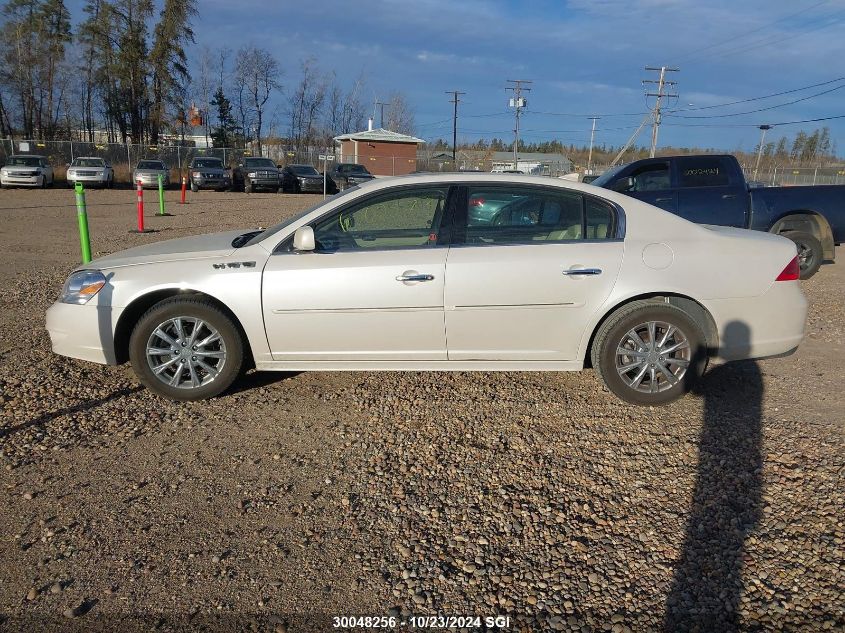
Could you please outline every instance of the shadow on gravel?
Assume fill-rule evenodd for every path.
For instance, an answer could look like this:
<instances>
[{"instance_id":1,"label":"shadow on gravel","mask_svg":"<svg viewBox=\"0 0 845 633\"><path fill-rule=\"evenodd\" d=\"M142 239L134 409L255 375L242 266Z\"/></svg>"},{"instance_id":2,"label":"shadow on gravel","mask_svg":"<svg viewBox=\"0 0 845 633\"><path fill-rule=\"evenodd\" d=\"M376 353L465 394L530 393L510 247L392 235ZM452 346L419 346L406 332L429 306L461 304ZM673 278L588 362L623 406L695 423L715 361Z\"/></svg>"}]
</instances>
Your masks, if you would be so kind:
<instances>
[{"instance_id":1,"label":"shadow on gravel","mask_svg":"<svg viewBox=\"0 0 845 633\"><path fill-rule=\"evenodd\" d=\"M251 371L239 377L224 395L231 395L259 388L268 386L291 379L299 375L304 372L298 371Z\"/></svg>"},{"instance_id":2,"label":"shadow on gravel","mask_svg":"<svg viewBox=\"0 0 845 633\"><path fill-rule=\"evenodd\" d=\"M0 429L0 439L34 426L43 426L64 415L85 411L95 408L115 399L137 393L143 389L139 386L133 387L125 387L117 390L106 396L94 399L90 399L74 405L46 413L25 422L12 426Z\"/></svg>"},{"instance_id":3,"label":"shadow on gravel","mask_svg":"<svg viewBox=\"0 0 845 633\"><path fill-rule=\"evenodd\" d=\"M746 538L760 520L762 488L761 411L764 387L759 366L751 361L720 365L704 377L700 391L705 400L704 418L699 445L698 471L691 511L680 560L676 566L672 585L667 601L664 626L666 631L735 631L739 629L738 611L743 587L742 576ZM748 343L751 333L744 323L734 322L727 326L724 337Z\"/></svg>"}]
</instances>

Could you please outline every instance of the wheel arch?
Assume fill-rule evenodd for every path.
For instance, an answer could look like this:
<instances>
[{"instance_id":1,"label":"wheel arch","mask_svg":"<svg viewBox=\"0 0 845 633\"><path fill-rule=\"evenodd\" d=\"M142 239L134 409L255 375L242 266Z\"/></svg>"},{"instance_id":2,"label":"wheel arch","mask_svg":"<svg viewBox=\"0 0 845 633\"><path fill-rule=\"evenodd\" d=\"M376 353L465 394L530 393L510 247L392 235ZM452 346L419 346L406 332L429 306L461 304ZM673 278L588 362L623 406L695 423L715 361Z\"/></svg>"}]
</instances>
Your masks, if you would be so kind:
<instances>
[{"instance_id":1,"label":"wheel arch","mask_svg":"<svg viewBox=\"0 0 845 633\"><path fill-rule=\"evenodd\" d=\"M812 210L796 210L788 213L777 220L770 229L771 233L780 234L790 231L800 231L808 233L817 238L822 244L824 260L833 260L835 256L835 247L832 229L824 216Z\"/></svg>"},{"instance_id":2,"label":"wheel arch","mask_svg":"<svg viewBox=\"0 0 845 633\"><path fill-rule=\"evenodd\" d=\"M592 367L591 353L597 333L605 322L615 313L626 306L636 301L652 301L656 303L666 303L682 309L700 325L705 335L708 355L713 355L719 348L719 338L718 329L710 312L700 303L691 297L677 293L655 292L641 294L629 297L615 304L607 310L595 325L592 331L582 356L585 368Z\"/></svg>"},{"instance_id":3,"label":"wheel arch","mask_svg":"<svg viewBox=\"0 0 845 633\"><path fill-rule=\"evenodd\" d=\"M246 365L253 366L254 360L251 345L244 328L237 316L219 299L207 293L190 289L168 288L149 292L135 298L121 313L115 326L114 339L114 348L116 363L120 365L129 361L129 340L135 325L144 313L156 304L171 297L202 298L210 301L230 318L237 328L241 335L244 347L244 361Z\"/></svg>"}]
</instances>

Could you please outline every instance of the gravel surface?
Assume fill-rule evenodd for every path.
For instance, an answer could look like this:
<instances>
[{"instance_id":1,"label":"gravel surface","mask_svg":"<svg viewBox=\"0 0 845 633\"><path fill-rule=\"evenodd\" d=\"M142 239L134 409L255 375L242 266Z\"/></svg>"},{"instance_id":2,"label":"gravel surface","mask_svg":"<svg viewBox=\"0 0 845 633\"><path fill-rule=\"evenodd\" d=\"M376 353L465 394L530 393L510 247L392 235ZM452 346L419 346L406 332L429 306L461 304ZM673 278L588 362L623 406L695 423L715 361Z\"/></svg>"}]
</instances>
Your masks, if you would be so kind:
<instances>
[{"instance_id":1,"label":"gravel surface","mask_svg":"<svg viewBox=\"0 0 845 633\"><path fill-rule=\"evenodd\" d=\"M140 387L128 367L103 367L51 355L43 315L79 256L72 192L58 189L44 191L0 190L0 258L4 271L0 301L0 630L330 630L333 615L509 615L511 630L614 631L845 630L845 493L843 488L845 255L804 284L812 304L806 341L795 356L712 368L698 393L664 408L644 409L621 404L589 373L354 373L248 374L231 393L209 402L176 404L161 400ZM138 244L209 231L265 226L320 200L317 196L199 192L177 206L178 191L168 192L170 218L146 217L153 234L135 235L133 190L88 192L93 251L100 255Z\"/></svg>"}]
</instances>

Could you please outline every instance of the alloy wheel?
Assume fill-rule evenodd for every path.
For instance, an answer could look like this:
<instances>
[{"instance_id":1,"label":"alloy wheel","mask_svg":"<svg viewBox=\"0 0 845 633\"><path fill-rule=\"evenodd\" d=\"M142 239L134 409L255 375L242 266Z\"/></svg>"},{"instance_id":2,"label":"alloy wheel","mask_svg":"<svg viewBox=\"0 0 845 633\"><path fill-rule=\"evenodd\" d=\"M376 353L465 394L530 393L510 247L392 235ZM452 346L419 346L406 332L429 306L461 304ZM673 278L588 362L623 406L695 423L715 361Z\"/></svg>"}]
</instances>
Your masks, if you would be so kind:
<instances>
[{"instance_id":1,"label":"alloy wheel","mask_svg":"<svg viewBox=\"0 0 845 633\"><path fill-rule=\"evenodd\" d=\"M628 330L623 336L617 347L615 357L616 370L623 381L629 388L644 393L659 393L670 389L683 380L692 359L692 351L688 338L681 329L671 323L659 321L647 321Z\"/></svg>"},{"instance_id":2,"label":"alloy wheel","mask_svg":"<svg viewBox=\"0 0 845 633\"><path fill-rule=\"evenodd\" d=\"M193 317L175 317L161 323L151 333L146 344L146 359L150 369L156 378L164 384L181 389L191 389L207 385L216 379L226 363L226 347L223 339L218 331L206 321Z\"/></svg>"}]
</instances>

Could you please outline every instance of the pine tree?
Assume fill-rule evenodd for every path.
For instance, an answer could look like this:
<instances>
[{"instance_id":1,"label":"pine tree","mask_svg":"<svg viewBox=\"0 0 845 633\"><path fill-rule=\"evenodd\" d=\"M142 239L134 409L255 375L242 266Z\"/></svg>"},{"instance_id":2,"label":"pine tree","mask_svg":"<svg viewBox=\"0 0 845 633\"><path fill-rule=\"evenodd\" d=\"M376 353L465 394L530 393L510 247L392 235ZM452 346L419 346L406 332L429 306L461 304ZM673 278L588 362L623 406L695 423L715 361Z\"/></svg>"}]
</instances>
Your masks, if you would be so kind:
<instances>
[{"instance_id":1,"label":"pine tree","mask_svg":"<svg viewBox=\"0 0 845 633\"><path fill-rule=\"evenodd\" d=\"M218 124L213 130L211 134L213 145L215 147L232 147L235 143L236 131L238 127L233 115L231 102L225 95L222 87L218 87L217 91L214 94L211 104L217 111Z\"/></svg>"}]
</instances>

